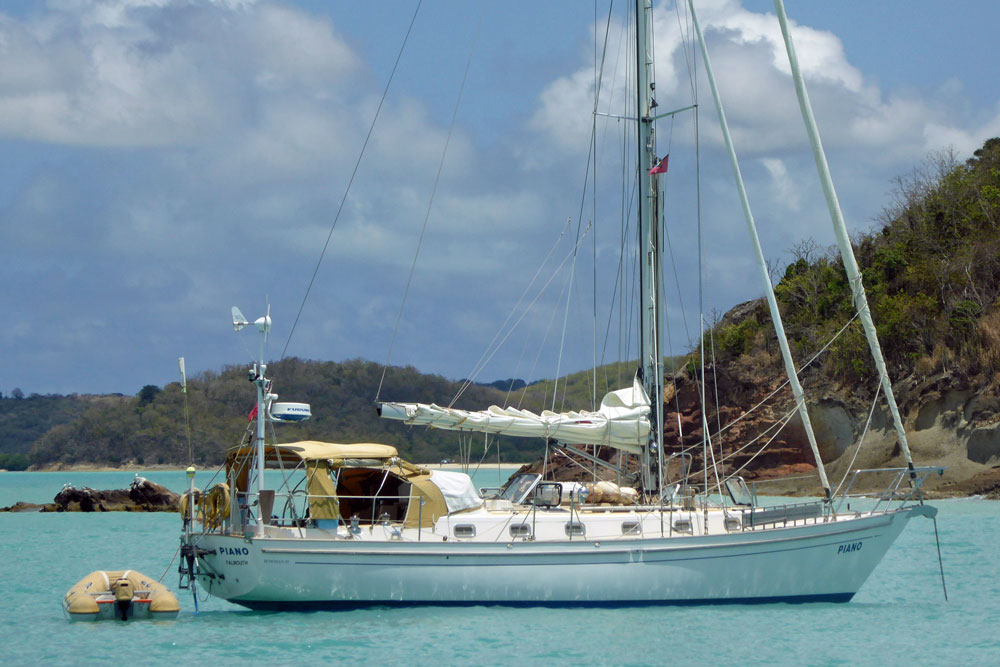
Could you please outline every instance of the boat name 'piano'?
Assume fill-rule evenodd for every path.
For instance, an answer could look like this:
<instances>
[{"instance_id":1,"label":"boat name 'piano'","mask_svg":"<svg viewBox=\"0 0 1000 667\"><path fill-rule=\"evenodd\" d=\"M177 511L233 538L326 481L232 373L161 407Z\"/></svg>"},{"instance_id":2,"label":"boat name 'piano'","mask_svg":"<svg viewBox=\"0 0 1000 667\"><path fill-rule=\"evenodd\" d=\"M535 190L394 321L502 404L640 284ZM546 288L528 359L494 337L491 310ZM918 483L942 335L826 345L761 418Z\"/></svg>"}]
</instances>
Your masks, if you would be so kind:
<instances>
[{"instance_id":1,"label":"boat name 'piano'","mask_svg":"<svg viewBox=\"0 0 1000 667\"><path fill-rule=\"evenodd\" d=\"M837 553L839 554L843 554L855 552L861 550L863 543L860 541L852 543L839 545Z\"/></svg>"}]
</instances>

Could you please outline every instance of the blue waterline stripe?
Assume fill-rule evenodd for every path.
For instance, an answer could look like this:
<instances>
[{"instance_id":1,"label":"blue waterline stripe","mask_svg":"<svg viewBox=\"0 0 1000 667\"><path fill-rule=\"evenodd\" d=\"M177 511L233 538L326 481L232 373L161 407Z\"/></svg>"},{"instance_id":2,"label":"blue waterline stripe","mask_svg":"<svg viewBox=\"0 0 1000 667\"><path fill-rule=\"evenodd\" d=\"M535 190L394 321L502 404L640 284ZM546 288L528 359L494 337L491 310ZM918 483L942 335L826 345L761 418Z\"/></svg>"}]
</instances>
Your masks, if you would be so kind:
<instances>
[{"instance_id":1,"label":"blue waterline stripe","mask_svg":"<svg viewBox=\"0 0 1000 667\"><path fill-rule=\"evenodd\" d=\"M556 602L536 601L500 601L480 602L444 601L397 601L389 600L368 602L360 601L329 602L323 601L293 602L246 601L232 599L229 601L256 611L343 611L384 607L392 608L425 606L450 607L586 608L620 608L662 606L748 605L774 604L831 603L847 603L853 598L854 593L834 593L796 596L751 597L734 599L652 600L621 602L589 601Z\"/></svg>"}]
</instances>

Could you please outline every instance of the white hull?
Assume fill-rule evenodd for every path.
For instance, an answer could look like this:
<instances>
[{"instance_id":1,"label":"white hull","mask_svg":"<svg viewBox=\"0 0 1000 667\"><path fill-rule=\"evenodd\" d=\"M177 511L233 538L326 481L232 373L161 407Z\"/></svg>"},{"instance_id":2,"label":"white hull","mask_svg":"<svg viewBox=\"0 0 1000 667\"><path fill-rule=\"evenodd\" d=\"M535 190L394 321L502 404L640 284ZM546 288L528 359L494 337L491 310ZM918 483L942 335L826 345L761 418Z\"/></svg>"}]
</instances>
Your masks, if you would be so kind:
<instances>
[{"instance_id":1,"label":"white hull","mask_svg":"<svg viewBox=\"0 0 1000 667\"><path fill-rule=\"evenodd\" d=\"M192 541L208 553L201 556L197 585L214 595L252 608L283 608L370 604L460 604L493 603L522 604L695 603L791 601L848 601L866 580L912 515L931 509L917 506L891 512L849 517L800 526L714 535L546 541L478 542L286 538L229 536L216 534L194 535Z\"/></svg>"}]
</instances>

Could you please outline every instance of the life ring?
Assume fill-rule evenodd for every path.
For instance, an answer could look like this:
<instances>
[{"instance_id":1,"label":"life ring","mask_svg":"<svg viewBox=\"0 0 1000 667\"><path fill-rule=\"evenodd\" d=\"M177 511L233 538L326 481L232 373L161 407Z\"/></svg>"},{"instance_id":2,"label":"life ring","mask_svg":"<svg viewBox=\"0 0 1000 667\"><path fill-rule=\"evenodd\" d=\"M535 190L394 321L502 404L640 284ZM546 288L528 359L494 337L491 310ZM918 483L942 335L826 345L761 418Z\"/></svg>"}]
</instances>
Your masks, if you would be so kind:
<instances>
[{"instance_id":1,"label":"life ring","mask_svg":"<svg viewBox=\"0 0 1000 667\"><path fill-rule=\"evenodd\" d=\"M191 499L191 492L185 492L180 496L179 505L179 510L182 520L186 521L192 517L190 513ZM203 513L204 509L201 502L201 492L197 487L194 491L194 505L198 508L196 513L198 520L203 521Z\"/></svg>"},{"instance_id":2,"label":"life ring","mask_svg":"<svg viewBox=\"0 0 1000 667\"><path fill-rule=\"evenodd\" d=\"M206 528L211 528L219 526L224 518L228 515L230 502L230 492L228 484L220 483L212 487L205 495L203 517L202 521Z\"/></svg>"}]
</instances>

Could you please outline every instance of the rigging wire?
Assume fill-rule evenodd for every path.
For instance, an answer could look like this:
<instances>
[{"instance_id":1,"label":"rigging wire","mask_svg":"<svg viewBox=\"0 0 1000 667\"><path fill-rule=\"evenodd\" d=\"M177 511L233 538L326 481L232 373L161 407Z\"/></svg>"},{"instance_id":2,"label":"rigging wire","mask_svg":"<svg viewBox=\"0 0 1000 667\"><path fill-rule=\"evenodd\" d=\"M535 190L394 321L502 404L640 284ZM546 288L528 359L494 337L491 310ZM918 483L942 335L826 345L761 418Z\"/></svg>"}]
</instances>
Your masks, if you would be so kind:
<instances>
[{"instance_id":1,"label":"rigging wire","mask_svg":"<svg viewBox=\"0 0 1000 667\"><path fill-rule=\"evenodd\" d=\"M593 174L594 184L591 194L596 196L596 156L597 152L596 133L596 116L603 83L611 25L613 2L609 8L601 54L600 67L596 67L596 38L595 42L595 93L590 138L588 145L587 167L584 176L584 186L581 194L579 216L577 220L577 241L574 246L570 283L566 301L566 318L568 318L577 254L581 241L593 226L595 233L593 250L594 258L594 378L593 382L594 392L593 402L596 406L596 392L597 382L596 377L597 359L596 312L597 287L596 268L596 225L592 219L582 233L583 210L586 203L588 183ZM478 360L449 405L450 408L466 390L496 353L524 317L521 316L499 343L496 342L534 282L534 277L524 292ZM563 333L559 349L559 359L557 363L555 385L552 398L552 408L554 410L561 370L562 355L565 345L566 322L564 317ZM596 198L593 202L596 218ZM538 270L544 267L547 257ZM532 373L537 365L537 359L532 369ZM590 171L593 163L594 171ZM566 221L568 225L572 218Z\"/></svg>"},{"instance_id":2,"label":"rigging wire","mask_svg":"<svg viewBox=\"0 0 1000 667\"><path fill-rule=\"evenodd\" d=\"M462 79L450 122L446 139L439 162L426 212L406 285L397 316L374 402L378 402L399 328L400 322L412 281L416 265L428 225L429 218L452 136L457 117L471 65L480 34L487 4L484 0Z\"/></svg>"},{"instance_id":3,"label":"rigging wire","mask_svg":"<svg viewBox=\"0 0 1000 667\"><path fill-rule=\"evenodd\" d=\"M760 401L748 410L722 428L719 433L713 434L716 436L734 426L759 408L790 383L787 378L775 389L767 395ZM808 367L836 341L858 316L856 313L835 335L828 340L826 344L797 369L795 372L800 374Z\"/></svg>"},{"instance_id":4,"label":"rigging wire","mask_svg":"<svg viewBox=\"0 0 1000 667\"><path fill-rule=\"evenodd\" d=\"M577 238L579 241L582 227L583 211L585 206L587 190L587 183L590 178L592 165L596 172L596 120L592 125L590 137L588 143L588 158L584 178L584 186L582 190L578 216L577 231ZM565 338L568 325L568 319L575 275L576 253L574 253L570 277L570 283L566 301L562 334L560 342L555 378L556 385L558 385L561 369L561 365L565 344ZM604 38L600 68L596 83L593 112L595 120L598 109L598 102L603 79L611 17L611 13L609 11ZM556 391L554 392L551 410L555 410Z\"/></svg>"},{"instance_id":5,"label":"rigging wire","mask_svg":"<svg viewBox=\"0 0 1000 667\"><path fill-rule=\"evenodd\" d=\"M718 386L717 360L714 339L714 325L709 331L712 361L712 374L714 403L713 407L715 413L717 433L721 431L721 407L719 399ZM719 454L720 458L724 456L722 439L718 437L718 442L720 449Z\"/></svg>"},{"instance_id":6,"label":"rigging wire","mask_svg":"<svg viewBox=\"0 0 1000 667\"><path fill-rule=\"evenodd\" d=\"M335 230L370 139L392 82L421 6L423 0L418 0L417 4L403 40L367 133L360 152L354 166L329 232L309 282L279 359L284 359L309 295L313 286Z\"/></svg>"},{"instance_id":7,"label":"rigging wire","mask_svg":"<svg viewBox=\"0 0 1000 667\"><path fill-rule=\"evenodd\" d=\"M772 429L776 430L765 443L742 465L727 476L726 479L731 479L744 469L760 454L770 445L795 414L798 409L796 404L776 422L766 429L755 438L747 443L742 447L728 455L716 463L723 463L749 447L759 440ZM703 471L707 473L707 465Z\"/></svg>"},{"instance_id":8,"label":"rigging wire","mask_svg":"<svg viewBox=\"0 0 1000 667\"><path fill-rule=\"evenodd\" d=\"M868 431L875 409L877 406L881 390L881 382L876 385L876 392L864 427L858 439L857 446L849 464L845 469L844 475L836 488L830 496L835 497L840 491L854 465L857 457L860 452L864 439Z\"/></svg>"},{"instance_id":9,"label":"rigging wire","mask_svg":"<svg viewBox=\"0 0 1000 667\"><path fill-rule=\"evenodd\" d=\"M571 224L571 218L567 218L566 224L550 249L539 265L531 279L522 292L518 300L512 308L490 342L486 347L480 357L473 366L467 378L456 393L449 405L453 405L483 369L489 360L487 356L502 333L522 303L551 257L564 238ZM525 307L526 312L534 302ZM502 341L497 346L502 345Z\"/></svg>"},{"instance_id":10,"label":"rigging wire","mask_svg":"<svg viewBox=\"0 0 1000 667\"><path fill-rule=\"evenodd\" d=\"M541 342L538 346L536 352L529 377L533 377L541 356L545 344L550 334L558 311L555 309L551 309L549 320ZM528 387L526 384L522 389L516 408L520 409L527 393ZM547 394L548 388L546 383L545 389L545 393L541 404L544 405L547 401ZM564 286L556 302L561 301L565 288L565 284Z\"/></svg>"},{"instance_id":11,"label":"rigging wire","mask_svg":"<svg viewBox=\"0 0 1000 667\"><path fill-rule=\"evenodd\" d=\"M519 324L527 315L532 307L544 293L547 287L558 274L567 261L575 256L580 245L586 237L590 229L590 225L588 225L580 239L557 267L548 281L544 284L539 292L523 311L521 315L492 351L475 372L477 375L482 369L497 353ZM463 383L462 387L450 403L448 407L452 407L458 399L471 384L474 379L475 375L468 379Z\"/></svg>"},{"instance_id":12,"label":"rigging wire","mask_svg":"<svg viewBox=\"0 0 1000 667\"><path fill-rule=\"evenodd\" d=\"M726 475L724 479L731 479L765 449L787 423L792 415L798 410L797 402L792 409L741 447L722 457L719 462L725 462L749 447L766 435L773 429L777 428L778 430L753 457L737 470ZM709 438L718 438L727 430L733 427L759 409L790 383L787 379L751 408L732 421L722 427L720 431L710 434ZM827 343L796 370L799 374L816 361L850 325L857 317L856 313ZM696 443L680 450L678 454L685 454L694 451L701 443ZM703 472L699 471L690 473L692 475Z\"/></svg>"},{"instance_id":13,"label":"rigging wire","mask_svg":"<svg viewBox=\"0 0 1000 667\"><path fill-rule=\"evenodd\" d=\"M695 155L696 171L696 198L698 273L699 328L699 340L698 344L700 363L700 381L699 392L701 409L703 457L705 467L704 478L704 491L708 494L708 481L707 460L709 438L708 425L705 413L705 376L704 321L704 272L703 231L701 205L699 118L699 110L695 105L694 114ZM697 81L694 77L694 100L697 105ZM707 514L708 508L706 503L705 508L707 524Z\"/></svg>"},{"instance_id":14,"label":"rigging wire","mask_svg":"<svg viewBox=\"0 0 1000 667\"><path fill-rule=\"evenodd\" d=\"M595 225L594 233L592 237L592 305L593 351L592 400L591 409L596 411L597 381L597 232L596 228L597 214L597 201L596 197L597 183L597 151L596 128L597 118L596 113L599 95L597 65L597 36L595 31L593 58L594 76L594 114L592 114L592 129L591 136L594 159L594 167L592 178L591 194L592 198L592 219ZM594 0L594 23L596 26L598 17L597 0ZM609 7L608 22L610 24L611 11ZM605 49L607 42L607 36L605 42Z\"/></svg>"}]
</instances>

